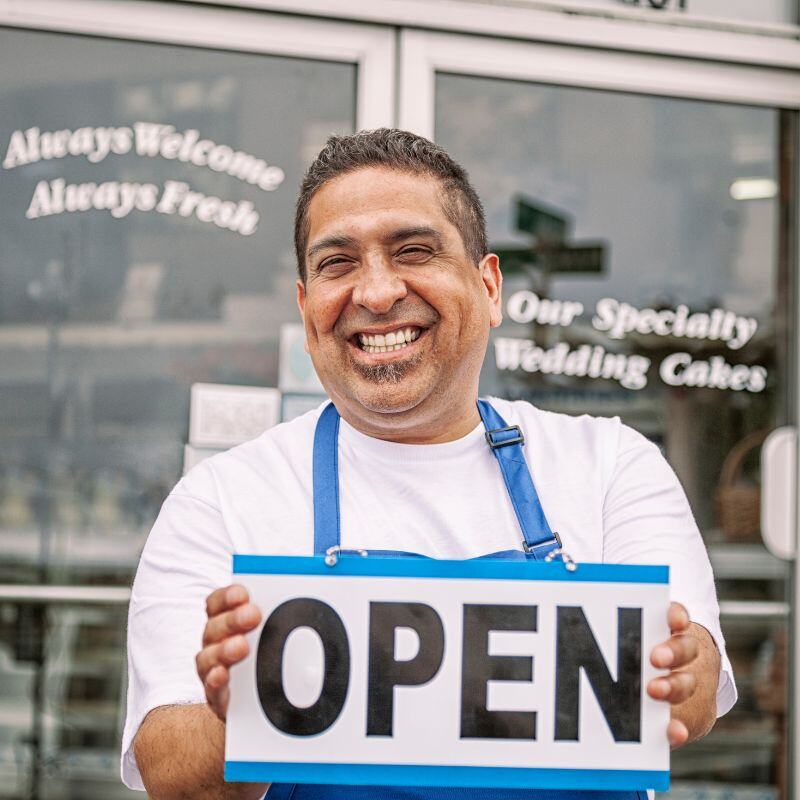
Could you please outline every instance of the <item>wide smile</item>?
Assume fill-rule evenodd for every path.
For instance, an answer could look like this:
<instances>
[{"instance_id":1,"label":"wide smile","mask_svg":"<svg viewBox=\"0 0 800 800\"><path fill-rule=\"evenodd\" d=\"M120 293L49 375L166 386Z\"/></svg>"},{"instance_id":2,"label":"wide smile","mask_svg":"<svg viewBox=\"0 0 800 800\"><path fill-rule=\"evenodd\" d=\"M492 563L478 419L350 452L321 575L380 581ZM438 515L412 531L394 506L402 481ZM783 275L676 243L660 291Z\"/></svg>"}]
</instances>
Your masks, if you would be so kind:
<instances>
[{"instance_id":1,"label":"wide smile","mask_svg":"<svg viewBox=\"0 0 800 800\"><path fill-rule=\"evenodd\" d=\"M357 332L350 340L353 345L362 352L372 355L381 354L393 354L410 349L416 349L413 345L426 333L427 328L412 325L405 326L382 332L366 331Z\"/></svg>"}]
</instances>

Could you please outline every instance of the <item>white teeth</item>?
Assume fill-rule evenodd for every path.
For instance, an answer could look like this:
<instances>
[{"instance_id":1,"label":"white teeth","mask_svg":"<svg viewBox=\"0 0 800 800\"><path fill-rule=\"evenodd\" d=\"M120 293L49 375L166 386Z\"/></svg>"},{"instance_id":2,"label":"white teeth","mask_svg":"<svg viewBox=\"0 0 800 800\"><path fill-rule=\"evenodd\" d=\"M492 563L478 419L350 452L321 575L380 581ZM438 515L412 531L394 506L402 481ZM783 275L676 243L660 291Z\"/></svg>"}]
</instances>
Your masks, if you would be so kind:
<instances>
[{"instance_id":1,"label":"white teeth","mask_svg":"<svg viewBox=\"0 0 800 800\"><path fill-rule=\"evenodd\" d=\"M365 351L370 353L389 352L401 349L417 339L421 335L421 330L417 328L407 328L384 334L375 334L375 335L360 333L358 335L358 339Z\"/></svg>"},{"instance_id":2,"label":"white teeth","mask_svg":"<svg viewBox=\"0 0 800 800\"><path fill-rule=\"evenodd\" d=\"M390 352L402 349L408 346L408 342L407 343L399 344L384 346L373 346L368 344L363 346L364 350L369 353L375 353Z\"/></svg>"}]
</instances>

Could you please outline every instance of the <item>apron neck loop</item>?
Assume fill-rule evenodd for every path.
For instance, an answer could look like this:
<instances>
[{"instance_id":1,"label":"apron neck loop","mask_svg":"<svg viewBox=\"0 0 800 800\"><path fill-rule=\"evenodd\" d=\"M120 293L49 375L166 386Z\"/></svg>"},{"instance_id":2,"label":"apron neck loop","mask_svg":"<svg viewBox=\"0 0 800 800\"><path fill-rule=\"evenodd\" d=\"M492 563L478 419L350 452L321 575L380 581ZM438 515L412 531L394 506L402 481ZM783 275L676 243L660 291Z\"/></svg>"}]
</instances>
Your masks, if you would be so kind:
<instances>
[{"instance_id":1,"label":"apron neck loop","mask_svg":"<svg viewBox=\"0 0 800 800\"><path fill-rule=\"evenodd\" d=\"M338 437L340 422L340 415L331 401L323 410L316 426L313 449L313 495L314 517L314 555L324 555L329 549L340 545L340 512L338 470Z\"/></svg>"},{"instance_id":2,"label":"apron neck loop","mask_svg":"<svg viewBox=\"0 0 800 800\"><path fill-rule=\"evenodd\" d=\"M508 426L499 413L486 400L479 400L477 406L486 431L485 436L488 445L497 460L522 533L522 546L525 553L537 560L544 560L547 555L562 546L558 534L552 531L546 518L523 454L524 437L519 426ZM313 455L314 553L322 556L331 548L339 547L341 543L338 465L338 440L340 417L333 403L329 403L322 411L315 430Z\"/></svg>"},{"instance_id":3,"label":"apron neck loop","mask_svg":"<svg viewBox=\"0 0 800 800\"><path fill-rule=\"evenodd\" d=\"M560 539L551 529L545 515L523 453L524 436L519 425L508 426L503 418L487 400L478 400L478 410L486 430L485 437L498 463L523 536L522 543L524 551L538 560L544 560L548 553L562 546Z\"/></svg>"}]
</instances>

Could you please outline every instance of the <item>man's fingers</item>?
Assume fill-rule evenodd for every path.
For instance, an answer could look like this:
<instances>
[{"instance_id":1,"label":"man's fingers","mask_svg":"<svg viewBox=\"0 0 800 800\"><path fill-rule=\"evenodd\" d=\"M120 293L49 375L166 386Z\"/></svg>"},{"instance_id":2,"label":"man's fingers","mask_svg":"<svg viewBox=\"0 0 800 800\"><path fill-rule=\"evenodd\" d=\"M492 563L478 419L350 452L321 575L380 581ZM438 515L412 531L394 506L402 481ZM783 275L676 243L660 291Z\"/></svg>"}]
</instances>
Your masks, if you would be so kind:
<instances>
[{"instance_id":1,"label":"man's fingers","mask_svg":"<svg viewBox=\"0 0 800 800\"><path fill-rule=\"evenodd\" d=\"M196 658L196 664L198 675L203 682L208 674L218 665L229 667L243 660L249 652L249 647L244 636L238 635L229 638L220 643L210 645L199 652Z\"/></svg>"},{"instance_id":2,"label":"man's fingers","mask_svg":"<svg viewBox=\"0 0 800 800\"><path fill-rule=\"evenodd\" d=\"M243 634L253 629L261 622L260 610L250 602L247 590L242 585L234 584L216 590L207 597L206 608L208 618L203 635L203 649L196 655L196 667L198 675L203 683L208 704L221 720L225 720L229 698L229 667L245 658L250 650Z\"/></svg>"},{"instance_id":3,"label":"man's fingers","mask_svg":"<svg viewBox=\"0 0 800 800\"><path fill-rule=\"evenodd\" d=\"M650 681L647 688L648 694L654 699L668 702L673 705L682 703L690 698L695 692L697 685L697 678L689 672L674 672L667 676L656 678Z\"/></svg>"},{"instance_id":4,"label":"man's fingers","mask_svg":"<svg viewBox=\"0 0 800 800\"><path fill-rule=\"evenodd\" d=\"M227 668L220 666L216 666L208 675L204 684L206 696L209 706L220 719L225 721L230 696L229 681L229 674Z\"/></svg>"},{"instance_id":5,"label":"man's fingers","mask_svg":"<svg viewBox=\"0 0 800 800\"><path fill-rule=\"evenodd\" d=\"M689 737L688 729L684 723L677 719L673 719L668 723L667 735L671 750L679 747L687 742Z\"/></svg>"},{"instance_id":6,"label":"man's fingers","mask_svg":"<svg viewBox=\"0 0 800 800\"><path fill-rule=\"evenodd\" d=\"M671 602L668 612L668 625L672 634L679 634L687 631L691 621L687 610L682 604L675 602Z\"/></svg>"},{"instance_id":7,"label":"man's fingers","mask_svg":"<svg viewBox=\"0 0 800 800\"><path fill-rule=\"evenodd\" d=\"M217 589L208 596L206 602L206 613L209 618L216 616L237 606L248 602L249 598L247 590L242 586L238 584L233 584L228 586Z\"/></svg>"},{"instance_id":8,"label":"man's fingers","mask_svg":"<svg viewBox=\"0 0 800 800\"><path fill-rule=\"evenodd\" d=\"M215 665L208 673L204 682L207 690L211 690L212 694L217 694L228 685L230 675L228 669L221 665Z\"/></svg>"},{"instance_id":9,"label":"man's fingers","mask_svg":"<svg viewBox=\"0 0 800 800\"><path fill-rule=\"evenodd\" d=\"M677 669L686 666L695 660L699 652L699 646L697 641L691 634L681 636L674 636L654 648L651 654L651 664L657 668L666 669Z\"/></svg>"},{"instance_id":10,"label":"man's fingers","mask_svg":"<svg viewBox=\"0 0 800 800\"><path fill-rule=\"evenodd\" d=\"M206 646L232 636L250 631L258 625L261 619L260 611L254 604L246 603L231 611L224 612L209 619L204 630L203 645Z\"/></svg>"}]
</instances>

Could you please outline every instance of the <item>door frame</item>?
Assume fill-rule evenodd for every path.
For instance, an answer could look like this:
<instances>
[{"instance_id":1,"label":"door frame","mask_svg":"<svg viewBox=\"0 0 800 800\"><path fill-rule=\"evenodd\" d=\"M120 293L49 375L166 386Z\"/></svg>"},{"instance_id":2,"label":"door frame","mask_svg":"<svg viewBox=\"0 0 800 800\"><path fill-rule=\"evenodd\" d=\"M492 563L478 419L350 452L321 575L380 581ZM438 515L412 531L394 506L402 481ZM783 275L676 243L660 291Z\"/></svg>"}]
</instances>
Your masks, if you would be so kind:
<instances>
[{"instance_id":1,"label":"door frame","mask_svg":"<svg viewBox=\"0 0 800 800\"><path fill-rule=\"evenodd\" d=\"M534 41L553 42L626 51L660 53L712 60L780 66L791 69L800 69L800 23L751 22L730 18L711 18L689 13L632 7L623 3L600 6L583 0L444 0L335 0L191 0L196 3L255 8L316 17L334 18L421 29L456 32ZM4 0L8 2L25 2L21 0Z\"/></svg>"},{"instance_id":2,"label":"door frame","mask_svg":"<svg viewBox=\"0 0 800 800\"><path fill-rule=\"evenodd\" d=\"M797 71L766 66L594 48L405 29L400 36L398 125L434 140L435 136L435 76L440 72L533 82L555 86L564 86L779 108L800 112L800 84ZM787 623L791 635L788 696L790 705L788 720L787 784L790 788L789 797L800 798L800 658L800 570L795 559L787 589L791 599ZM797 318L800 307L800 281L797 277L800 254L799 236L795 234L792 257L794 261L793 332L791 344L795 352L790 391L794 396L792 411L795 426L800 420L800 325ZM753 616L774 614L774 607L747 608ZM800 185L800 166L790 178L796 193ZM793 143L796 165L800 159L800 134ZM800 220L795 197L794 230L800 233ZM800 515L798 511L795 540L800 542Z\"/></svg>"},{"instance_id":3,"label":"door frame","mask_svg":"<svg viewBox=\"0 0 800 800\"><path fill-rule=\"evenodd\" d=\"M530 81L549 84L793 109L800 110L800 82L795 72L781 69L627 52L581 48L565 45L513 41L405 29L401 35L399 53L400 59L399 126L430 138L434 135L434 93L435 73L442 72Z\"/></svg>"},{"instance_id":4,"label":"door frame","mask_svg":"<svg viewBox=\"0 0 800 800\"><path fill-rule=\"evenodd\" d=\"M392 126L395 110L395 34L387 27L289 16L284 14L193 6L173 3L127 0L0 0L0 26L180 45L353 63L357 65L356 129Z\"/></svg>"}]
</instances>

